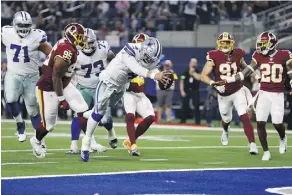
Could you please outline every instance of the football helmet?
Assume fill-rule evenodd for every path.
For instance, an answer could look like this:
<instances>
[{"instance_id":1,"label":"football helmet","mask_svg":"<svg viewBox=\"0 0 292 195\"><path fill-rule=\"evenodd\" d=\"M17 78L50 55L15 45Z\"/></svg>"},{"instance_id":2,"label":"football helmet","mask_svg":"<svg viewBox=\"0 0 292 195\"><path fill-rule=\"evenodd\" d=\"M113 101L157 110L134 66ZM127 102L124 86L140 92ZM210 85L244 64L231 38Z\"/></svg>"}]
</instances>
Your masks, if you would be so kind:
<instances>
[{"instance_id":1,"label":"football helmet","mask_svg":"<svg viewBox=\"0 0 292 195\"><path fill-rule=\"evenodd\" d=\"M77 23L71 23L66 26L65 25L64 31L64 35L65 37L68 41L79 49L80 49L84 48L86 44L85 41L85 29L81 24Z\"/></svg>"},{"instance_id":2,"label":"football helmet","mask_svg":"<svg viewBox=\"0 0 292 195\"><path fill-rule=\"evenodd\" d=\"M258 37L256 43L256 48L257 52L262 54L264 55L268 55L269 52L274 50L276 48L278 41L276 35L271 32L262 32Z\"/></svg>"},{"instance_id":3,"label":"football helmet","mask_svg":"<svg viewBox=\"0 0 292 195\"><path fill-rule=\"evenodd\" d=\"M85 39L85 46L86 47L82 48L82 50L85 54L89 54L89 55L93 53L96 50L97 46L97 38L95 34L94 30L90 29L91 28L86 28Z\"/></svg>"},{"instance_id":4,"label":"football helmet","mask_svg":"<svg viewBox=\"0 0 292 195\"><path fill-rule=\"evenodd\" d=\"M27 37L30 32L32 28L32 20L30 14L24 11L18 11L20 12L16 12L13 18L13 26L15 29L18 35L22 38Z\"/></svg>"},{"instance_id":5,"label":"football helmet","mask_svg":"<svg viewBox=\"0 0 292 195\"><path fill-rule=\"evenodd\" d=\"M132 40L132 43L141 43L145 41L145 40L149 38L149 36L143 33L138 33L140 34L135 35Z\"/></svg>"},{"instance_id":6,"label":"football helmet","mask_svg":"<svg viewBox=\"0 0 292 195\"><path fill-rule=\"evenodd\" d=\"M148 39L143 42L141 47L140 54L141 65L145 67L146 68L148 68L155 63L159 61L162 51L162 47L160 43L157 39L153 37L149 37Z\"/></svg>"},{"instance_id":7,"label":"football helmet","mask_svg":"<svg viewBox=\"0 0 292 195\"><path fill-rule=\"evenodd\" d=\"M227 32L223 32L223 33L219 35L216 42L217 44L217 49L223 52L223 53L227 53L232 51L234 48L234 44L235 42L232 36L233 35L231 35Z\"/></svg>"}]
</instances>

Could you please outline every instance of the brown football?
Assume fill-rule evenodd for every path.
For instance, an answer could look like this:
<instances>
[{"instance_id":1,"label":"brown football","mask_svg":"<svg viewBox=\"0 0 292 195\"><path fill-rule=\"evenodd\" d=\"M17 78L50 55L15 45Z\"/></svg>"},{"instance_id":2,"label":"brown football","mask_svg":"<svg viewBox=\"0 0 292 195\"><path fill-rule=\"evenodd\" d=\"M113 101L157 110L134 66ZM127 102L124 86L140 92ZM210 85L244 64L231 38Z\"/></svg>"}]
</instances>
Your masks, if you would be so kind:
<instances>
[{"instance_id":1,"label":"brown football","mask_svg":"<svg viewBox=\"0 0 292 195\"><path fill-rule=\"evenodd\" d=\"M170 88L173 83L174 79L174 77L173 73L169 72L167 73L170 73L165 75L169 78L169 79L167 83L163 83L159 81L158 82L159 88L162 90L166 90Z\"/></svg>"}]
</instances>

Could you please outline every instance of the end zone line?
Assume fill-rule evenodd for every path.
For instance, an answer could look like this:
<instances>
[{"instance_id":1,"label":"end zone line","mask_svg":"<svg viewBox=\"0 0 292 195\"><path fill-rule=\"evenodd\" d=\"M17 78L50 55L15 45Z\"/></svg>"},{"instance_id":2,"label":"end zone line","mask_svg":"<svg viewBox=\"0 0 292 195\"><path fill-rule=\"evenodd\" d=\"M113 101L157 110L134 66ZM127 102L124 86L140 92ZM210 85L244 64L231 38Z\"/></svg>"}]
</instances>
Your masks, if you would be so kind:
<instances>
[{"instance_id":1,"label":"end zone line","mask_svg":"<svg viewBox=\"0 0 292 195\"><path fill-rule=\"evenodd\" d=\"M176 172L195 171L224 171L243 170L258 170L265 169L263 170L283 169L292 169L292 166L284 166L282 167L247 167L227 168L213 168L193 169L177 169L157 170L144 170L130 171L112 172L92 173L73 174L53 175L48 175L30 176L26 176L6 177L2 177L1 180L7 180L24 179L28 179L47 178L64 177L68 177L87 176L93 176L112 175L131 174L147 173L160 172Z\"/></svg>"},{"instance_id":2,"label":"end zone line","mask_svg":"<svg viewBox=\"0 0 292 195\"><path fill-rule=\"evenodd\" d=\"M188 130L211 131L222 131L222 128L220 127L204 127L188 126L180 125L182 126L172 125L166 125L155 124L151 125L151 128L154 128L162 130ZM126 127L126 123L122 123L118 122L112 124L116 127ZM243 128L235 128L231 127L231 132L243 132ZM16 121L8 119L4 119L0 121L2 122L13 123ZM71 121L58 121L57 124L71 124ZM267 132L270 133L278 133L273 129L267 129ZM292 132L290 131L286 131L287 134L292 134ZM26 120L26 123L31 124L31 121ZM136 126L138 125L136 124L135 124Z\"/></svg>"}]
</instances>

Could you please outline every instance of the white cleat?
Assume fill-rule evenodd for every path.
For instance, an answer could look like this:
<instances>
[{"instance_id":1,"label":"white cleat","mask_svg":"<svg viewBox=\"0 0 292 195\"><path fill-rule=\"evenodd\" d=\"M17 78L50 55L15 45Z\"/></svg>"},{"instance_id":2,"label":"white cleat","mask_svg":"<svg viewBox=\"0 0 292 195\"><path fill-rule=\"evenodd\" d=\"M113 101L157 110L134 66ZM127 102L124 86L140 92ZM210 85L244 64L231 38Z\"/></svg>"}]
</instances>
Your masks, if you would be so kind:
<instances>
[{"instance_id":1,"label":"white cleat","mask_svg":"<svg viewBox=\"0 0 292 195\"><path fill-rule=\"evenodd\" d=\"M255 143L253 142L249 144L250 149L249 152L251 155L257 155L258 153L258 149Z\"/></svg>"},{"instance_id":2,"label":"white cleat","mask_svg":"<svg viewBox=\"0 0 292 195\"><path fill-rule=\"evenodd\" d=\"M269 151L264 151L264 153L262 159L264 161L269 161L271 159L271 155Z\"/></svg>"},{"instance_id":3,"label":"white cleat","mask_svg":"<svg viewBox=\"0 0 292 195\"><path fill-rule=\"evenodd\" d=\"M91 152L95 152L100 153L105 152L107 149L108 148L100 144L96 143L92 144L94 143L91 143L91 147L89 151Z\"/></svg>"},{"instance_id":4,"label":"white cleat","mask_svg":"<svg viewBox=\"0 0 292 195\"><path fill-rule=\"evenodd\" d=\"M35 136L33 136L30 140L31 145L33 150L33 154L38 158L43 158L45 157L45 153L42 147L41 146L41 142L37 140Z\"/></svg>"},{"instance_id":5,"label":"white cleat","mask_svg":"<svg viewBox=\"0 0 292 195\"><path fill-rule=\"evenodd\" d=\"M223 130L221 137L221 141L222 145L226 146L227 144L228 146L229 138L229 134L230 126L227 131Z\"/></svg>"},{"instance_id":6,"label":"white cleat","mask_svg":"<svg viewBox=\"0 0 292 195\"><path fill-rule=\"evenodd\" d=\"M284 135L286 136L282 139L280 139L279 152L280 154L284 154L287 150L287 135Z\"/></svg>"},{"instance_id":7,"label":"white cleat","mask_svg":"<svg viewBox=\"0 0 292 195\"><path fill-rule=\"evenodd\" d=\"M23 134L18 134L17 132L18 140L19 142L23 142L27 140L26 139L27 135L26 137L26 132L25 130Z\"/></svg>"}]
</instances>

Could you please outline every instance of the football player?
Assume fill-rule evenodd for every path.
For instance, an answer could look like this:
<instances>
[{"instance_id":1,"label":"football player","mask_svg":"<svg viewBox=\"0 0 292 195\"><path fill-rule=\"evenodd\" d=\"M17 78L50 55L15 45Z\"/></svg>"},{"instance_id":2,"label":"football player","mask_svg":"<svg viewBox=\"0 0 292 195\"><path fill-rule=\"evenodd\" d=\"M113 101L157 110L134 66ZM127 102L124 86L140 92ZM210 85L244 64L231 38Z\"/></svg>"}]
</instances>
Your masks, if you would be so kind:
<instances>
[{"instance_id":1,"label":"football player","mask_svg":"<svg viewBox=\"0 0 292 195\"><path fill-rule=\"evenodd\" d=\"M222 145L227 145L229 140L230 123L232 119L232 110L234 105L243 124L244 131L248 139L250 148L249 151L250 154L257 154L258 150L255 143L254 132L251 122L248 115L248 100L251 100L252 98L251 94L248 89L244 86L242 82L228 84L225 86L217 86L216 81L224 80L228 76L234 75L239 71L247 66L246 61L245 63L244 58L245 53L242 49L233 47L235 42L230 34L226 32L220 34L216 42L217 44L217 50L213 50L208 52L207 57L207 61L201 74L201 80L205 83L209 85L214 86L218 93L218 99L219 109L222 120L223 131L221 137ZM208 76L213 71L215 78L215 82Z\"/></svg>"},{"instance_id":2,"label":"football player","mask_svg":"<svg viewBox=\"0 0 292 195\"><path fill-rule=\"evenodd\" d=\"M95 129L97 125L105 114L108 107L114 106L123 96L129 83L136 75L151 78L166 83L169 81L168 76L169 73L161 72L157 71L157 67L162 50L162 47L160 43L156 38L151 37L142 43L127 43L124 47L109 64L105 70L101 72L98 85L97 85L95 105L92 113L88 120L86 134L82 140L81 157L83 161L87 162L89 159L89 155L90 141ZM154 69L156 71L150 71Z\"/></svg>"},{"instance_id":3,"label":"football player","mask_svg":"<svg viewBox=\"0 0 292 195\"><path fill-rule=\"evenodd\" d=\"M41 65L40 56L40 52L42 52L46 55L48 55L52 49L51 45L47 41L47 36L44 31L37 29L32 29L32 20L30 14L24 11L16 12L13 18L13 26L6 26L2 27L2 43L6 46L7 61L7 71L4 82L5 98L7 105L10 109L17 125L18 141L23 142L26 140L26 126L21 114L18 102L19 97L23 96L27 111L31 119L32 124L35 129L40 125L41 121L39 110L35 93L35 89L36 83L39 78L39 65Z\"/></svg>"},{"instance_id":4,"label":"football player","mask_svg":"<svg viewBox=\"0 0 292 195\"><path fill-rule=\"evenodd\" d=\"M107 65L107 61L111 61L115 55L111 50L108 42L102 40L98 40L93 30L88 28L86 30L86 46L79 51L77 58L75 73L71 81L77 88L81 93L84 99L89 107L93 106L96 87L98 82L98 78L100 73ZM77 145L80 133L80 127L79 122L77 116L74 116L72 121L71 128L71 144L70 149L66 154L78 154L78 147ZM102 125L107 129L110 142L110 145L115 148L117 143L117 140L115 135L115 131L112 125L111 118L112 117L104 116L100 125ZM91 150L93 151L102 152L106 151L106 147L96 143L94 136L93 135L91 142Z\"/></svg>"},{"instance_id":5,"label":"football player","mask_svg":"<svg viewBox=\"0 0 292 195\"><path fill-rule=\"evenodd\" d=\"M64 30L64 38L60 39L54 46L47 59L43 62L42 75L37 83L37 90L38 100L40 107L40 111L42 120L41 125L37 128L36 133L37 134L30 139L31 146L32 144L33 153L37 158L41 158L45 157L45 153L40 146L41 140L51 131L55 128L58 114L58 108L66 110L70 108L77 113L81 129L86 129L87 119L83 115L84 112L88 110L88 106L84 100L81 94L75 86L70 81L75 69L75 64L77 57L78 49L82 49L85 45L84 37L85 29L81 24L75 23L71 23L66 26Z\"/></svg>"},{"instance_id":6,"label":"football player","mask_svg":"<svg viewBox=\"0 0 292 195\"><path fill-rule=\"evenodd\" d=\"M236 81L241 81L257 69L259 69L261 73L260 85L260 89L256 104L256 112L257 128L258 134L264 153L261 160L271 160L271 155L269 151L267 140L266 123L270 114L272 122L280 137L279 152L280 154L284 154L287 149L287 137L285 131L285 127L283 123L284 111L284 100L285 80L287 76L290 80L290 84L292 87L292 55L290 51L277 49L277 37L272 32L263 32L258 37L256 44L256 50L253 54L251 64L242 71L231 77L226 78L226 83L232 83Z\"/></svg>"},{"instance_id":7,"label":"football player","mask_svg":"<svg viewBox=\"0 0 292 195\"><path fill-rule=\"evenodd\" d=\"M123 145L127 148L130 155L135 156L139 156L140 154L137 147L136 142L137 138L145 133L150 126L154 120L154 110L152 105L150 101L144 93L144 77L137 77L132 79L130 83L129 87L126 91L123 97L123 102L126 114L126 123L127 131L129 139L124 140ZM141 43L150 37L147 34L139 33L133 38L132 43ZM135 119L135 115L136 111L144 120L140 122L136 129L134 125Z\"/></svg>"}]
</instances>

